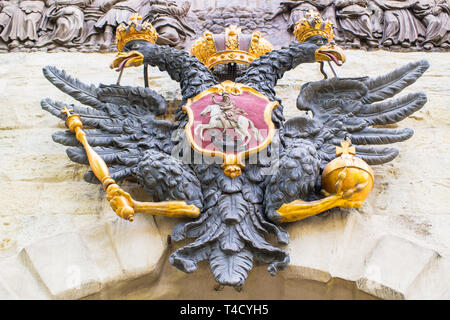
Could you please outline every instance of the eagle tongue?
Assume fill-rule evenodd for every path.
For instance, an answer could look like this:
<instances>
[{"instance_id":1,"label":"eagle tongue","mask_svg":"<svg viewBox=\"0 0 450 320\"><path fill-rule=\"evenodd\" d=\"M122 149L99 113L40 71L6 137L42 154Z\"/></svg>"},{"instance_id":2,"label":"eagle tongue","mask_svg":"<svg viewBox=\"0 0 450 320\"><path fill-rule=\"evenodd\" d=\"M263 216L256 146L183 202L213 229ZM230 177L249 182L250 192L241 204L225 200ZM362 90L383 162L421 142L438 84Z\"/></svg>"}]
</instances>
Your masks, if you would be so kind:
<instances>
[{"instance_id":1,"label":"eagle tongue","mask_svg":"<svg viewBox=\"0 0 450 320\"><path fill-rule=\"evenodd\" d=\"M127 61L131 59L131 57L130 57L126 59L121 62L119 66L116 70L116 72L120 72L124 67Z\"/></svg>"},{"instance_id":2,"label":"eagle tongue","mask_svg":"<svg viewBox=\"0 0 450 320\"><path fill-rule=\"evenodd\" d=\"M342 65L338 60L333 54L326 52L322 52L329 57L330 57L330 58L335 64L339 66Z\"/></svg>"}]
</instances>

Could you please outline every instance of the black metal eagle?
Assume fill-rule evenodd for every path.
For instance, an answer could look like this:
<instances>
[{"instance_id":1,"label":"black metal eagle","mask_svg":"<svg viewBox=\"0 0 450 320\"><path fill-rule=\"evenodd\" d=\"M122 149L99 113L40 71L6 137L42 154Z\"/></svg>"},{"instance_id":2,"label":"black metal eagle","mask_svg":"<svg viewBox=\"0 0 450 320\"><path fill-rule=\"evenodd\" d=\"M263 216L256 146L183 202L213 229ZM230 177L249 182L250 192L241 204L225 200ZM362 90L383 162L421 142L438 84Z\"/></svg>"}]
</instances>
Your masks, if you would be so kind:
<instances>
[{"instance_id":1,"label":"black metal eagle","mask_svg":"<svg viewBox=\"0 0 450 320\"><path fill-rule=\"evenodd\" d=\"M383 164L394 159L398 153L397 149L385 147L379 148L373 146L403 141L413 136L413 130L380 128L375 126L397 123L423 107L427 100L424 92L411 93L399 98L389 99L417 80L429 66L427 61L412 62L381 77L335 78L306 83L302 87L297 100L298 109L312 111L314 117L298 116L285 121L282 104L275 92L277 81L288 71L303 63L316 62L316 53L329 41L321 36L314 36L305 41L277 49L255 60L235 81L252 87L273 101L279 101L281 105L272 112L272 120L278 130L278 136L268 148L276 148L280 155L276 162L278 170L265 175L262 171L270 165L262 158L255 164L247 163L240 176L233 179L225 175L219 164L188 164L173 156L173 151L184 137L173 138L171 133L186 126L188 119L182 108L188 99L219 83L217 77L195 57L184 51L143 41L131 41L125 45L122 63L126 59L143 59L143 63L159 68L180 84L183 99L176 113L175 123L154 118L166 112L166 101L156 92L148 88L111 85L86 85L54 67L47 66L43 70L45 77L54 85L86 106L70 105L74 112L80 115L84 125L93 128L86 131L88 141L109 166L111 177L116 180L134 176L155 201L182 200L201 209L201 215L193 221L179 224L174 228L172 238L177 241L190 238L194 241L170 254L170 264L187 273L196 271L198 262L207 260L215 280L221 285L242 286L255 261L267 264L269 273L274 275L289 264L289 253L268 242L267 235L274 234L279 244L287 244L290 236L279 225L281 218L276 211L283 204L298 199L308 200L320 198L321 173L326 164L335 157L335 146L348 136L356 146L357 155L371 165ZM70 130L53 134L53 140L66 146L69 158L74 162L88 164L85 151ZM45 98L41 103L43 109L64 120L60 111L65 104ZM89 170L83 178L90 183L99 183Z\"/></svg>"}]
</instances>

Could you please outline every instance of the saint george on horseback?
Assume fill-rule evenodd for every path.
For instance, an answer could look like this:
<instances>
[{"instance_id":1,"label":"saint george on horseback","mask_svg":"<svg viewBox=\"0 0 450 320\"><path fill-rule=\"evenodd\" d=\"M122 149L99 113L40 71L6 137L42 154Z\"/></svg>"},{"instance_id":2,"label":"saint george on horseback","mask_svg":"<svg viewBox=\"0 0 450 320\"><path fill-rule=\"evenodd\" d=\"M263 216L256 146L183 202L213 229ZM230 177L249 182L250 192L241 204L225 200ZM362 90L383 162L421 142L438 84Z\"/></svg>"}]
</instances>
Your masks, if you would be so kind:
<instances>
[{"instance_id":1,"label":"saint george on horseback","mask_svg":"<svg viewBox=\"0 0 450 320\"><path fill-rule=\"evenodd\" d=\"M244 109L236 107L236 103L232 101L229 93L225 92L221 94L223 100L218 102L213 94L212 98L213 104L206 106L200 114L203 116L210 114L210 120L208 124L199 124L194 131L199 134L202 140L204 140L203 132L207 129L223 129L224 134L227 129L234 129L237 134L239 134L242 139L244 147L251 141L251 135L248 129L250 128L254 135L256 141L262 141L264 138L251 120L247 118L248 114Z\"/></svg>"},{"instance_id":2,"label":"saint george on horseback","mask_svg":"<svg viewBox=\"0 0 450 320\"><path fill-rule=\"evenodd\" d=\"M220 121L222 122L223 128L227 128L227 122L235 128L237 124L237 114L249 115L244 110L240 108L236 108L235 102L231 100L229 93L222 93L222 102L216 100L214 94L212 97L213 102L217 105L219 105L222 112L219 116Z\"/></svg>"}]
</instances>

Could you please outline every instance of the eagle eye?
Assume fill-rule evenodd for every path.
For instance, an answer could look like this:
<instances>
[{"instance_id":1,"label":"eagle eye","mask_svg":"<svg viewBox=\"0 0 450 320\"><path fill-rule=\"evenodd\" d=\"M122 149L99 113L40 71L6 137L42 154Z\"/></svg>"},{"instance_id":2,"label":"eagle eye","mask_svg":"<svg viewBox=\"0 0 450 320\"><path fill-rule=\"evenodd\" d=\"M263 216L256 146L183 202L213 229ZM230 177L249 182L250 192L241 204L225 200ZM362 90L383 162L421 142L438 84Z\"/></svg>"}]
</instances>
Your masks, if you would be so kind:
<instances>
[{"instance_id":1,"label":"eagle eye","mask_svg":"<svg viewBox=\"0 0 450 320\"><path fill-rule=\"evenodd\" d=\"M326 42L322 39L318 39L316 42L317 45L324 45L325 43Z\"/></svg>"}]
</instances>

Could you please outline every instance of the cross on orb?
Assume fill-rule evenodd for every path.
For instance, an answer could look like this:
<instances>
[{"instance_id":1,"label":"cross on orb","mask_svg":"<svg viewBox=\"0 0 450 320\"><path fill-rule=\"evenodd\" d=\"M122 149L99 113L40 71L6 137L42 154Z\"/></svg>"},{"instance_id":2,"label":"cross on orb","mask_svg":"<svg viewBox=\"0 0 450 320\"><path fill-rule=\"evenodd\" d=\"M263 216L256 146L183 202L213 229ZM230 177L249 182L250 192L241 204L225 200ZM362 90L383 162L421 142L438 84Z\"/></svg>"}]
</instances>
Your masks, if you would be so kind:
<instances>
[{"instance_id":1,"label":"cross on orb","mask_svg":"<svg viewBox=\"0 0 450 320\"><path fill-rule=\"evenodd\" d=\"M356 154L356 150L354 146L351 146L351 142L346 140L340 142L341 146L341 147L336 146L336 156L339 156L343 154L349 154L354 155Z\"/></svg>"}]
</instances>

